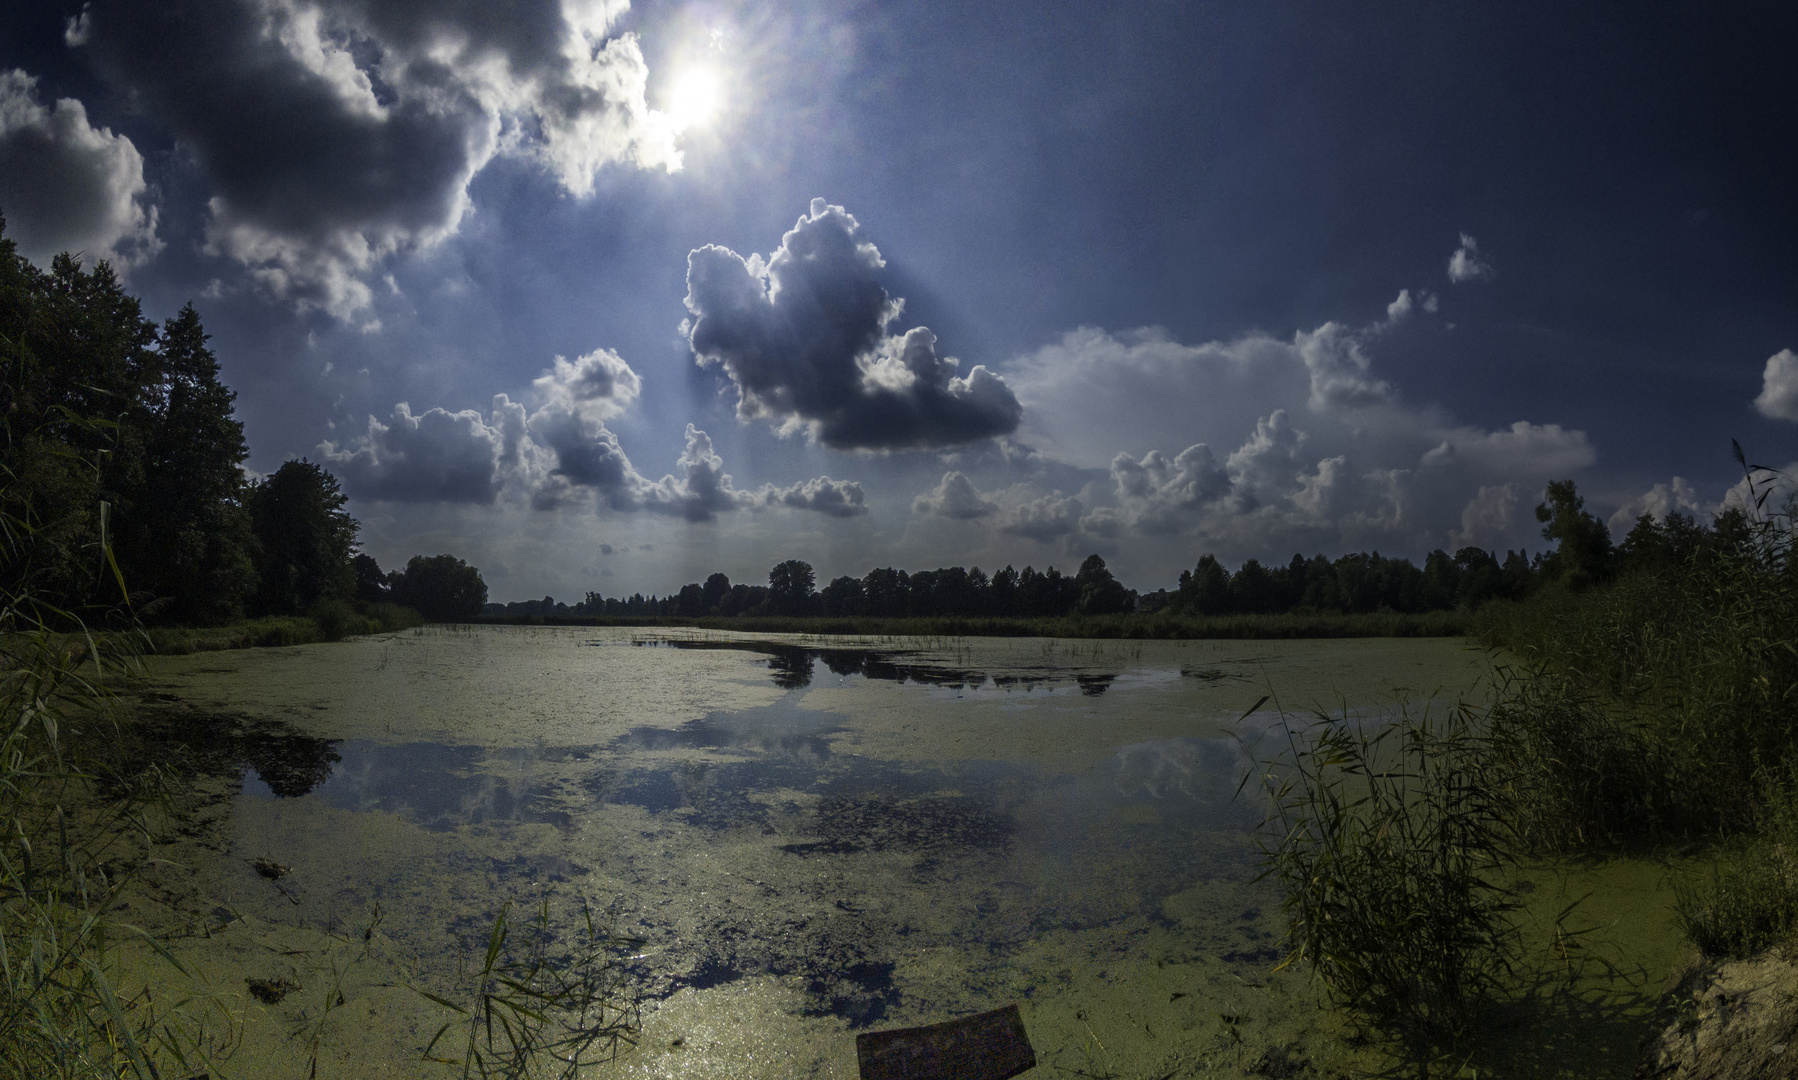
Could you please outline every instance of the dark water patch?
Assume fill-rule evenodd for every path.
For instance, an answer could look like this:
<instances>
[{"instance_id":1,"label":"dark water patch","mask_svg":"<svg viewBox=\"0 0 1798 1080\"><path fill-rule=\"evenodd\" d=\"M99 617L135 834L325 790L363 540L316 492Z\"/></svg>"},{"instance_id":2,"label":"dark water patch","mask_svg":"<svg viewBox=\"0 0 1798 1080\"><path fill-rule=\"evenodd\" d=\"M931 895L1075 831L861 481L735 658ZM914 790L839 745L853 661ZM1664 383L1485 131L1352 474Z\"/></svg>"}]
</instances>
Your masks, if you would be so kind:
<instances>
[{"instance_id":1,"label":"dark water patch","mask_svg":"<svg viewBox=\"0 0 1798 1080\"><path fill-rule=\"evenodd\" d=\"M781 703L771 707L716 714L686 722L677 728L641 727L632 729L613 744L616 752L686 750L745 751L777 754L820 762L831 755L830 738L844 731L844 718L834 714L803 710Z\"/></svg>"},{"instance_id":2,"label":"dark water patch","mask_svg":"<svg viewBox=\"0 0 1798 1080\"><path fill-rule=\"evenodd\" d=\"M487 864L501 883L522 882L533 884L563 884L585 876L591 871L588 867L556 855L538 854L515 856L509 859L489 858Z\"/></svg>"},{"instance_id":3,"label":"dark water patch","mask_svg":"<svg viewBox=\"0 0 1798 1080\"><path fill-rule=\"evenodd\" d=\"M1017 823L985 799L961 795L934 794L917 796L828 794L817 802L809 831L820 840L782 845L781 850L801 855L896 851L930 854L1003 849L1011 845Z\"/></svg>"},{"instance_id":4,"label":"dark water patch","mask_svg":"<svg viewBox=\"0 0 1798 1080\"><path fill-rule=\"evenodd\" d=\"M601 770L582 781L586 790L604 803L636 806L656 815L674 815L690 826L716 831L767 826L768 808L750 798L750 793L783 786L777 778L785 771L792 782L804 783L816 773L783 768L779 762L689 762L666 768Z\"/></svg>"},{"instance_id":5,"label":"dark water patch","mask_svg":"<svg viewBox=\"0 0 1798 1080\"><path fill-rule=\"evenodd\" d=\"M272 796L295 797L306 795L329 778L341 760L338 741L303 735L286 722L182 708L152 708L143 710L128 734L142 742L146 760L170 763L207 775L253 775L256 782Z\"/></svg>"},{"instance_id":6,"label":"dark water patch","mask_svg":"<svg viewBox=\"0 0 1798 1080\"><path fill-rule=\"evenodd\" d=\"M807 992L814 1003L804 1010L807 1015L841 1017L853 1028L870 1026L883 1020L889 1010L899 1003L899 994L893 979L896 963L863 959L841 967L826 966L807 980Z\"/></svg>"},{"instance_id":7,"label":"dark water patch","mask_svg":"<svg viewBox=\"0 0 1798 1080\"><path fill-rule=\"evenodd\" d=\"M1182 667L1180 673L1182 677L1196 679L1209 683L1215 683L1227 680L1247 680L1249 676L1239 673L1227 671L1217 668L1190 668Z\"/></svg>"},{"instance_id":8,"label":"dark water patch","mask_svg":"<svg viewBox=\"0 0 1798 1080\"><path fill-rule=\"evenodd\" d=\"M445 832L460 826L499 821L549 823L565 829L573 826L573 815L550 804L545 792L536 791L529 776L532 760L529 752L513 751L514 761L480 747L422 743L386 745L364 740L335 741L330 772L302 792L337 808L351 811L392 813L432 831ZM253 797L283 797L291 794L266 782L266 773L243 776L243 794ZM514 777L494 775L494 764L513 764Z\"/></svg>"},{"instance_id":9,"label":"dark water patch","mask_svg":"<svg viewBox=\"0 0 1798 1080\"><path fill-rule=\"evenodd\" d=\"M885 933L848 912L822 918L773 909L760 911L717 911L704 921L700 932L688 938L674 938L675 928L652 919L640 920L633 930L647 940L668 942L664 951L626 966L646 998L663 999L683 989L706 990L752 976L769 975L801 979L806 999L803 1015L841 1017L852 1027L865 1027L880 1021L899 1004L901 996L894 979L897 964L886 957L880 945Z\"/></svg>"}]
</instances>

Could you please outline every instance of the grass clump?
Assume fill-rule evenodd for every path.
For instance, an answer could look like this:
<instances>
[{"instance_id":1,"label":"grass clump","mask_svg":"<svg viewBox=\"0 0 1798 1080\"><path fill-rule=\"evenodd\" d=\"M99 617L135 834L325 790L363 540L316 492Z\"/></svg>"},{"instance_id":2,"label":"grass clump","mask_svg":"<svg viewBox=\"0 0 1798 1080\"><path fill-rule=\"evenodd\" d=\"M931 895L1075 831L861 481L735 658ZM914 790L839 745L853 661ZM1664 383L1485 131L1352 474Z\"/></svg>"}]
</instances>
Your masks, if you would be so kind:
<instances>
[{"instance_id":1,"label":"grass clump","mask_svg":"<svg viewBox=\"0 0 1798 1080\"><path fill-rule=\"evenodd\" d=\"M1781 769L1763 782L1759 829L1753 834L1736 837L1725 848L1705 879L1678 883L1676 890L1676 917L1682 933L1706 955L1742 958L1790 938L1798 928L1798 757L1793 758Z\"/></svg>"},{"instance_id":2,"label":"grass clump","mask_svg":"<svg viewBox=\"0 0 1798 1080\"><path fill-rule=\"evenodd\" d=\"M67 631L79 621L63 612L53 630L42 623L47 609L8 603L0 611L0 791L0 1014L0 1075L53 1078L186 1076L218 1048L201 1022L208 1004L192 999L121 999L107 973L112 956L121 944L147 945L174 963L153 938L110 914L155 839L148 814L168 797L162 770L124 759L108 683L126 671L131 657L111 652L119 637Z\"/></svg>"},{"instance_id":3,"label":"grass clump","mask_svg":"<svg viewBox=\"0 0 1798 1080\"><path fill-rule=\"evenodd\" d=\"M1458 1032L1476 1007L1501 995L1522 953L1521 935L1512 917L1519 904L1499 882L1510 864L1509 829L1494 791L1489 746L1466 709L1408 715L1372 730L1347 718L1321 718L1302 735L1290 734L1290 758L1262 775L1272 808L1264 833L1264 874L1280 886L1293 949L1286 962L1310 966L1336 1001L1373 1020L1440 1034Z\"/></svg>"},{"instance_id":4,"label":"grass clump","mask_svg":"<svg viewBox=\"0 0 1798 1080\"><path fill-rule=\"evenodd\" d=\"M480 967L459 979L459 1000L420 990L421 996L457 1014L439 1029L424 1051L426 1059L460 1068L463 1078L519 1080L543 1074L573 1080L587 1067L613 1058L624 1045L633 1045L640 1025L638 1007L621 960L628 947L641 943L614 933L615 911L600 915L582 898L575 925L564 930L552 925L549 898L541 899L534 917L515 937L508 904L496 917ZM459 1047L459 1057L437 1051L446 1041L449 1048Z\"/></svg>"}]
</instances>

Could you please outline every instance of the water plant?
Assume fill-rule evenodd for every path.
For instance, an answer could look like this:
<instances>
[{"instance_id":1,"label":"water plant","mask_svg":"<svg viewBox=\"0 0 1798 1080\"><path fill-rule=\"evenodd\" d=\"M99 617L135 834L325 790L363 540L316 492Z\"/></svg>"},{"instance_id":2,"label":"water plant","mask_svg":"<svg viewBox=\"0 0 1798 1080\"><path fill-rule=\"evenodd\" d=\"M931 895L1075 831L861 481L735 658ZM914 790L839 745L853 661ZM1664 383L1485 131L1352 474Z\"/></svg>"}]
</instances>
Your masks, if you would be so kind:
<instances>
[{"instance_id":1,"label":"water plant","mask_svg":"<svg viewBox=\"0 0 1798 1080\"><path fill-rule=\"evenodd\" d=\"M109 682L129 665L128 638L90 633L75 614L34 602L15 577L13 588L0 602L0 829L6 839L0 847L0 1074L37 1077L158 1077L178 1068L184 1076L230 1042L231 1024L201 1023L213 1004L199 996L123 998L108 974L109 962L121 943L150 948L179 970L180 966L153 937L109 914L155 839L147 812L167 799L166 775L159 768L123 760ZM7 537L16 558L35 533L29 519L6 515Z\"/></svg>"},{"instance_id":2,"label":"water plant","mask_svg":"<svg viewBox=\"0 0 1798 1080\"><path fill-rule=\"evenodd\" d=\"M1287 754L1265 764L1260 776L1271 806L1262 833L1264 873L1281 887L1291 949L1285 963L1310 966L1336 1001L1368 1018L1433 1033L1454 1034L1478 1005L1500 994L1521 955L1521 937L1513 916L1519 903L1500 882L1510 864L1510 832L1494 789L1489 744L1468 709L1402 711L1391 723L1365 724L1348 716L1321 716L1302 732L1289 725Z\"/></svg>"},{"instance_id":3,"label":"water plant","mask_svg":"<svg viewBox=\"0 0 1798 1080\"><path fill-rule=\"evenodd\" d=\"M416 993L457 1014L441 1026L424 1051L426 1059L462 1068L463 1078L522 1080L547 1068L564 1080L574 1080L586 1066L614 1057L624 1045L633 1045L639 1026L638 1006L622 958L639 941L615 934L616 908L599 915L584 896L579 902L575 923L565 931L552 925L549 897L540 899L534 918L514 937L509 902L497 915L479 968L461 974L458 1000L415 987ZM460 1056L445 1056L436 1049L447 1038L460 1045Z\"/></svg>"}]
</instances>

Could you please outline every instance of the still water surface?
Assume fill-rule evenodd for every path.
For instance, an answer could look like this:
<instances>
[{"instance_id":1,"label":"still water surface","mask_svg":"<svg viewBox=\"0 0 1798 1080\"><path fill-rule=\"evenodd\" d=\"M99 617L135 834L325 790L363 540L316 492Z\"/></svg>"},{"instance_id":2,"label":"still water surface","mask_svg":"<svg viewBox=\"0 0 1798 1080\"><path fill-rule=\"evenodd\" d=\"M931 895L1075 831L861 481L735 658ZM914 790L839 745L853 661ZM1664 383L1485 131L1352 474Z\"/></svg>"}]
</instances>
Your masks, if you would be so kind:
<instances>
[{"instance_id":1,"label":"still water surface","mask_svg":"<svg viewBox=\"0 0 1798 1080\"><path fill-rule=\"evenodd\" d=\"M1324 1067L1339 1054L1304 979L1276 972L1276 898L1254 881L1256 802L1237 786L1283 728L1319 710L1361 714L1480 698L1488 658L1455 639L1140 643L995 639L879 641L559 628L442 628L336 644L155 660L149 711L221 778L220 845L188 886L210 922L186 953L219 986L235 985L244 971L349 987L323 1041L321 1076L440 1075L417 1056L445 1016L397 984L442 982L484 939L503 902L590 897L618 907L620 929L641 940L629 963L645 1005L642 1042L605 1071L615 1076L853 1076L856 1031L934 1021L1018 1001L1047 1075L1197 1075ZM238 1056L252 1075L283 1075L305 1064L302 1043L273 1034L318 1015L302 993L258 1012ZM375 951L346 977L338 936L364 924L377 904L383 915ZM258 857L295 867L277 883L249 869Z\"/></svg>"}]
</instances>

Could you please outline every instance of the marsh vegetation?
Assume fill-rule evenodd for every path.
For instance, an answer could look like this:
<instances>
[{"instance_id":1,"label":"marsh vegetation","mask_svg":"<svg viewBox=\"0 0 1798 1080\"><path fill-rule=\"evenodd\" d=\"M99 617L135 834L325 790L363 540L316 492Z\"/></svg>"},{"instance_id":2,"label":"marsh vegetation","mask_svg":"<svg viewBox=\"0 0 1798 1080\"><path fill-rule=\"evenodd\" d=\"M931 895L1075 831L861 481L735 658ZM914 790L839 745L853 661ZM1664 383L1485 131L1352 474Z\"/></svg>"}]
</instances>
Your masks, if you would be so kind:
<instances>
[{"instance_id":1,"label":"marsh vegetation","mask_svg":"<svg viewBox=\"0 0 1798 1080\"><path fill-rule=\"evenodd\" d=\"M1798 921L1798 618L1798 578L1790 516L1765 507L1774 474L1745 464L1747 501L1706 527L1679 515L1642 519L1617 549L1568 484L1553 485L1539 514L1560 546L1549 569L1555 580L1526 600L1490 604L1477 615L1478 636L1500 650L1492 703L1376 723L1320 715L1308 729L1295 725L1285 751L1264 761L1263 784L1272 800L1264 867L1283 892L1291 962L1311 968L1338 1003L1411 1047L1425 1069L1495 1023L1512 1023L1518 1006L1543 1007L1544 966L1610 964L1584 949L1578 904L1552 914L1550 931L1525 944L1520 867L1633 853L1710 850L1709 871L1674 875L1678 929L1703 955L1741 957L1790 937Z\"/></svg>"}]
</instances>

